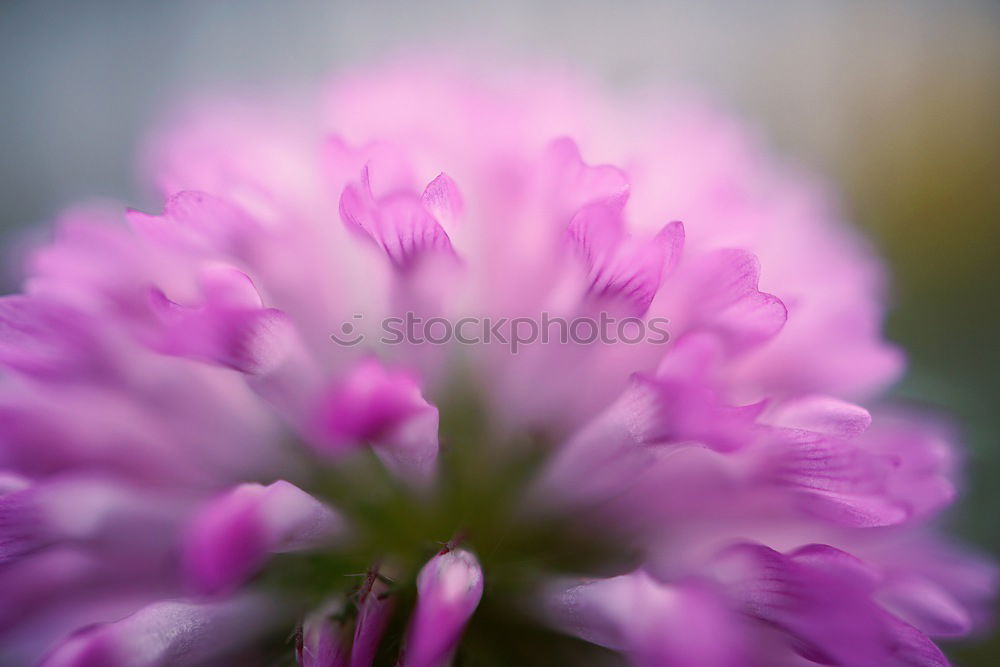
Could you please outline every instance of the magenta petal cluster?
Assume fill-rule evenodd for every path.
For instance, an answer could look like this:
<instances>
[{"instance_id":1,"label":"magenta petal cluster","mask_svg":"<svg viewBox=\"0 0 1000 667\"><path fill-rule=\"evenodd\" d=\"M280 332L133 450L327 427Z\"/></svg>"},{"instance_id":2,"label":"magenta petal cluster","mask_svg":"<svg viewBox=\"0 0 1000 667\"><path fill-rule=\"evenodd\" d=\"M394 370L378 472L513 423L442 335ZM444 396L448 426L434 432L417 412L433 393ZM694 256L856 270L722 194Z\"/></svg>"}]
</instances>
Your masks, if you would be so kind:
<instances>
[{"instance_id":1,"label":"magenta petal cluster","mask_svg":"<svg viewBox=\"0 0 1000 667\"><path fill-rule=\"evenodd\" d=\"M884 279L878 259L839 217L824 188L770 160L734 120L693 99L608 94L569 72L541 68L475 69L439 58L419 57L340 75L319 96L206 103L177 113L150 139L143 168L164 199L156 212L83 205L62 215L51 241L31 253L22 293L0 301L0 664L69 667L298 664L314 667L442 667L449 664L606 664L610 656L641 667L824 665L903 667L947 665L936 639L966 636L985 625L995 582L994 568L941 535L933 519L955 498L958 457L949 425L879 398L902 370L902 354L880 336Z\"/></svg>"}]
</instances>

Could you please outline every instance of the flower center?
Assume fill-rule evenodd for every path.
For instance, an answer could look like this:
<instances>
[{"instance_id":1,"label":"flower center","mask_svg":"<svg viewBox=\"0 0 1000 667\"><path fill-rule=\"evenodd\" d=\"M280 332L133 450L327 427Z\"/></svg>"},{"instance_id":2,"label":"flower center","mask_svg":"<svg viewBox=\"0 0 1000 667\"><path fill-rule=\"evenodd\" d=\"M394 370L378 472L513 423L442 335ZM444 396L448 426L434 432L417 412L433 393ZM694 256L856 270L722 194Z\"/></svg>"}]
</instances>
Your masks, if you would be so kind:
<instances>
[{"instance_id":1,"label":"flower center","mask_svg":"<svg viewBox=\"0 0 1000 667\"><path fill-rule=\"evenodd\" d=\"M393 665L415 600L415 575L434 553L458 544L476 554L484 571L485 593L460 646L459 662L473 660L470 664L498 664L576 664L577 658L605 650L547 629L538 621L542 611L536 595L542 582L550 576L606 576L627 571L637 561L623 542L581 520L576 511L528 512L525 500L552 446L549 437L524 433L503 436L492 426L485 405L465 382L441 399L441 449L436 481L432 488L418 489L399 480L369 450L334 465L318 461L301 487L341 511L353 528L346 544L317 552L279 554L273 558L256 583L289 598L300 612L319 607L333 595L355 599L376 571L397 603L377 664ZM341 613L347 621L356 610L349 603Z\"/></svg>"}]
</instances>

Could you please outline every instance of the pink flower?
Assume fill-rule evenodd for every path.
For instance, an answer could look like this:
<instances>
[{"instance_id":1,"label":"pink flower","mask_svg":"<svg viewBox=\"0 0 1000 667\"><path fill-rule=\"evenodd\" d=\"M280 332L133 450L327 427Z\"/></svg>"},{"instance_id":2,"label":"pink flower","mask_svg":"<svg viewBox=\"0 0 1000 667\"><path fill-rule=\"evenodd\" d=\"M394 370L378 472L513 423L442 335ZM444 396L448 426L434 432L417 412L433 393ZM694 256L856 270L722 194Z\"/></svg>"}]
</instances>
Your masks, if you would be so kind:
<instances>
[{"instance_id":1,"label":"pink flower","mask_svg":"<svg viewBox=\"0 0 1000 667\"><path fill-rule=\"evenodd\" d=\"M466 624L478 605L483 594L483 574L479 563L474 555L467 551L459 549L445 551L433 557L420 571L416 581L418 598L401 664L408 667L430 667L447 663Z\"/></svg>"},{"instance_id":2,"label":"pink flower","mask_svg":"<svg viewBox=\"0 0 1000 667\"><path fill-rule=\"evenodd\" d=\"M477 72L447 62L421 58L339 77L322 99L214 104L182 114L150 141L146 165L165 198L162 214L77 208L62 216L52 242L33 253L23 293L0 301L0 663L58 666L244 664L296 655L301 665L435 667L488 654L497 664L587 664L614 650L634 665L946 665L933 638L962 636L984 626L995 582L993 568L940 536L930 521L955 498L956 453L946 425L884 404L878 394L902 369L901 354L880 336L883 278L878 260L844 224L820 187L770 161L734 122L694 101L611 98L570 74L541 69Z\"/></svg>"}]
</instances>

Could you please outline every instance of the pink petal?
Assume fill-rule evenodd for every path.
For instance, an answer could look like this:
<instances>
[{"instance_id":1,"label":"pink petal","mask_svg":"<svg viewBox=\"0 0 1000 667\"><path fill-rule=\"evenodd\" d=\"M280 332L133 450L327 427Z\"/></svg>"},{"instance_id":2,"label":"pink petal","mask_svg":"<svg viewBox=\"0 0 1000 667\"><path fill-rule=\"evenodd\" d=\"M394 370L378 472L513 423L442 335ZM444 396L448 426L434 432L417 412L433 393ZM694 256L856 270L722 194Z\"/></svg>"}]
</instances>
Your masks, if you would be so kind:
<instances>
[{"instance_id":1,"label":"pink petal","mask_svg":"<svg viewBox=\"0 0 1000 667\"><path fill-rule=\"evenodd\" d=\"M942 586L927 578L913 575L892 580L879 591L878 600L896 615L931 636L955 637L964 636L972 630L974 624L969 611Z\"/></svg>"},{"instance_id":2,"label":"pink petal","mask_svg":"<svg viewBox=\"0 0 1000 667\"><path fill-rule=\"evenodd\" d=\"M402 667L436 667L445 661L457 645L465 626L478 605L483 593L483 574L478 561L472 553L461 549L444 551L435 556L421 569L417 579L417 604L408 630L406 643L400 662Z\"/></svg>"},{"instance_id":3,"label":"pink petal","mask_svg":"<svg viewBox=\"0 0 1000 667\"><path fill-rule=\"evenodd\" d=\"M678 222L667 224L652 240L640 241L626 237L619 201L591 203L580 209L570 222L567 234L570 244L585 263L588 273L588 294L599 299L610 298L628 303L632 312L637 315L644 314L658 291L665 274L676 262L683 244L684 232L682 224Z\"/></svg>"},{"instance_id":4,"label":"pink petal","mask_svg":"<svg viewBox=\"0 0 1000 667\"><path fill-rule=\"evenodd\" d=\"M730 589L734 603L741 605L746 613L788 634L795 649L805 658L825 664L920 665L947 665L940 652L926 636L886 612L872 600L879 577L867 566L847 553L825 545L811 545L786 555L759 545L745 544L733 547L723 554L716 563L718 576Z\"/></svg>"},{"instance_id":5,"label":"pink petal","mask_svg":"<svg viewBox=\"0 0 1000 667\"><path fill-rule=\"evenodd\" d=\"M835 398L823 396L808 396L783 403L767 416L768 423L788 428L797 429L842 438L853 438L867 430L872 420L871 414L864 408Z\"/></svg>"},{"instance_id":6,"label":"pink petal","mask_svg":"<svg viewBox=\"0 0 1000 667\"><path fill-rule=\"evenodd\" d=\"M0 365L22 373L52 379L80 377L98 379L109 371L105 358L107 354L101 348L93 330L86 325L88 314L68 306L37 297L19 296L0 297Z\"/></svg>"},{"instance_id":7,"label":"pink petal","mask_svg":"<svg viewBox=\"0 0 1000 667\"><path fill-rule=\"evenodd\" d=\"M457 186L451 177L443 172L428 184L421 196L421 202L424 207L433 217L444 225L452 225L460 219L464 209L464 203Z\"/></svg>"},{"instance_id":8,"label":"pink petal","mask_svg":"<svg viewBox=\"0 0 1000 667\"><path fill-rule=\"evenodd\" d=\"M240 257L247 236L261 231L259 225L243 210L223 199L199 191L181 191L168 198L162 216L150 215L132 209L127 212L128 221L139 234L156 243L175 248L212 250Z\"/></svg>"},{"instance_id":9,"label":"pink petal","mask_svg":"<svg viewBox=\"0 0 1000 667\"><path fill-rule=\"evenodd\" d=\"M58 645L42 662L40 667L161 667L166 665L181 667L203 665L220 658L241 643L252 640L257 632L265 631L272 621L273 611L263 600L251 597L242 597L217 603L195 603L183 601L163 601L152 604L117 622L95 625L82 629Z\"/></svg>"},{"instance_id":10,"label":"pink petal","mask_svg":"<svg viewBox=\"0 0 1000 667\"><path fill-rule=\"evenodd\" d=\"M150 305L161 321L160 330L152 335L151 345L160 352L220 365L253 375L263 375L278 367L288 355L293 346L294 328L288 317L280 310L262 307L262 301L249 276L231 267L214 266L204 270L202 278L203 303L198 306L184 306L170 300L158 289L150 292Z\"/></svg>"},{"instance_id":11,"label":"pink petal","mask_svg":"<svg viewBox=\"0 0 1000 667\"><path fill-rule=\"evenodd\" d=\"M342 619L345 613L343 600L335 600L305 618L297 640L296 653L298 664L304 667L350 667L352 650L349 631Z\"/></svg>"},{"instance_id":12,"label":"pink petal","mask_svg":"<svg viewBox=\"0 0 1000 667\"><path fill-rule=\"evenodd\" d=\"M341 194L339 208L342 221L353 232L369 239L383 250L394 267L401 272L409 272L426 257L435 255L453 259L456 257L447 233L426 205L428 201L435 204L441 203L434 190L429 200L407 191L394 191L376 198L369 183L369 171L366 167L362 175L362 183L349 183Z\"/></svg>"},{"instance_id":13,"label":"pink petal","mask_svg":"<svg viewBox=\"0 0 1000 667\"><path fill-rule=\"evenodd\" d=\"M557 216L568 218L572 212L589 203L596 202L616 202L621 206L628 197L629 186L627 177L621 169L611 165L589 165L585 163L575 142L571 138L564 137L551 142L544 159L545 170L547 175L548 186L557 198L556 209Z\"/></svg>"},{"instance_id":14,"label":"pink petal","mask_svg":"<svg viewBox=\"0 0 1000 667\"><path fill-rule=\"evenodd\" d=\"M374 359L366 359L357 364L341 381L333 385L321 399L317 412L318 446L332 454L368 442L385 464L402 478L424 483L433 476L438 450L438 410L424 399L415 378L401 371L390 370Z\"/></svg>"},{"instance_id":15,"label":"pink petal","mask_svg":"<svg viewBox=\"0 0 1000 667\"><path fill-rule=\"evenodd\" d=\"M683 667L690 665L709 667L735 667L746 663L739 620L714 591L693 581L672 585L661 583L640 570L608 579L590 580L566 586L554 587L547 602L554 624L568 632L588 641L624 653L632 664L642 667Z\"/></svg>"},{"instance_id":16,"label":"pink petal","mask_svg":"<svg viewBox=\"0 0 1000 667\"><path fill-rule=\"evenodd\" d=\"M172 516L184 505L154 492L142 492L136 488L108 478L79 475L51 477L32 484L21 484L0 496L0 563L14 560L39 549L57 544L102 544L111 548L126 549L134 555L145 549L155 552L166 547L176 526Z\"/></svg>"},{"instance_id":17,"label":"pink petal","mask_svg":"<svg viewBox=\"0 0 1000 667\"><path fill-rule=\"evenodd\" d=\"M756 256L744 250L725 249L715 251L697 259L689 270L684 287L688 292L689 306L693 314L692 328L705 327L722 335L732 350L739 351L762 344L776 335L783 327L787 318L787 311L783 303L775 296L758 290L760 263Z\"/></svg>"},{"instance_id":18,"label":"pink petal","mask_svg":"<svg viewBox=\"0 0 1000 667\"><path fill-rule=\"evenodd\" d=\"M358 613L356 621L350 667L371 667L375 659L380 641L390 621L394 605L393 598L386 592L385 587L373 572L369 576L358 598Z\"/></svg>"},{"instance_id":19,"label":"pink petal","mask_svg":"<svg viewBox=\"0 0 1000 667\"><path fill-rule=\"evenodd\" d=\"M344 522L334 511L297 487L285 481L279 481L267 486L249 483L238 486L223 496L211 502L200 511L191 524L184 546L185 576L197 592L214 594L235 589L260 567L271 553L304 550L320 546L343 534Z\"/></svg>"}]
</instances>

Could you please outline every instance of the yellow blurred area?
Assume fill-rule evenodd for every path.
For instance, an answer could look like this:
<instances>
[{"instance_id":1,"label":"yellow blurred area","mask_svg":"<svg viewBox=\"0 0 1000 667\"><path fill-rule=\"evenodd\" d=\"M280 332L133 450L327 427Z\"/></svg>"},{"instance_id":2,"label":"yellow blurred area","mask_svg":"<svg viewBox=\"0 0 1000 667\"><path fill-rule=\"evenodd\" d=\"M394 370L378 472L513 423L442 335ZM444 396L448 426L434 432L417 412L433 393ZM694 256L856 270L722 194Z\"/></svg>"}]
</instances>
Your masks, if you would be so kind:
<instances>
[{"instance_id":1,"label":"yellow blurred area","mask_svg":"<svg viewBox=\"0 0 1000 667\"><path fill-rule=\"evenodd\" d=\"M914 307L916 301L942 299L952 295L965 301L967 291L988 292L985 282L997 279L997 247L1000 210L1000 23L994 14L956 13L942 15L943 22L909 37L904 54L888 67L878 34L892 34L893 22L876 17L864 27L876 35L860 41L868 47L851 55L857 76L844 103L853 129L838 160L840 178L850 197L856 218L863 221L881 241L893 264L902 307Z\"/></svg>"}]
</instances>

